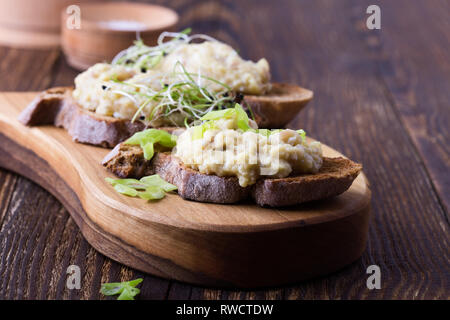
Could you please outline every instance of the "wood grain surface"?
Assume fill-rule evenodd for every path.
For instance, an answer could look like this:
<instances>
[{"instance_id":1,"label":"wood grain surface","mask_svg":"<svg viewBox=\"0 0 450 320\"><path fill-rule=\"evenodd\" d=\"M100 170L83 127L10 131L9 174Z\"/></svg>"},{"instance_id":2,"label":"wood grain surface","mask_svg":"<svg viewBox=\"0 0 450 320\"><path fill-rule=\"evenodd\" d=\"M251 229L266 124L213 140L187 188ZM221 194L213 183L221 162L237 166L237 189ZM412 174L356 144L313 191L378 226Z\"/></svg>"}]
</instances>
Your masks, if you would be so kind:
<instances>
[{"instance_id":1,"label":"wood grain surface","mask_svg":"<svg viewBox=\"0 0 450 320\"><path fill-rule=\"evenodd\" d=\"M143 277L140 299L441 299L450 299L449 268L449 149L449 89L450 34L448 24L449 1L444 0L426 1L333 1L329 0L311 1L284 0L278 1L189 1L175 0L171 1L151 1L172 6L181 16L180 28L191 26L195 32L205 32L231 44L246 58L257 59L264 56L270 61L274 81L295 82L314 91L315 98L302 113L291 122L290 127L305 129L308 133L364 165L372 189L372 217L367 250L359 261L333 275L286 286L253 291L224 290L198 287L147 275L116 263L96 252L84 239L63 205L47 192L29 180L0 169L0 299L104 299L99 293L100 283ZM0 90L40 90L57 85L70 85L77 73L69 68L58 50L20 50L0 47ZM381 30L370 31L365 28L366 9L369 4L379 4L382 12ZM82 273L82 289L69 291L65 285L67 267L72 264L80 266ZM381 267L381 290L368 290L366 286L366 268L374 263Z\"/></svg>"}]
</instances>

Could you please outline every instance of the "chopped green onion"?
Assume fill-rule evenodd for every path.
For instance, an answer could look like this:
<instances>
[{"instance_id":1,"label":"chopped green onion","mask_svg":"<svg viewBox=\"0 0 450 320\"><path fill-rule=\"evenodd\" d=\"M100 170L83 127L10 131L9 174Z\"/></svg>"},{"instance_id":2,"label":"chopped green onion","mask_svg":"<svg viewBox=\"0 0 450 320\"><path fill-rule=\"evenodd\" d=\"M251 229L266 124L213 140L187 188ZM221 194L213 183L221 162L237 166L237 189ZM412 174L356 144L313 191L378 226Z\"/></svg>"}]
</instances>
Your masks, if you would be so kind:
<instances>
[{"instance_id":1,"label":"chopped green onion","mask_svg":"<svg viewBox=\"0 0 450 320\"><path fill-rule=\"evenodd\" d=\"M163 130L153 129L148 129L143 131L135 133L132 137L125 141L125 144L135 145L139 145L142 149L144 153L144 159L149 160L154 156L154 145L157 144L164 147L172 148L176 145L176 141L177 137Z\"/></svg>"},{"instance_id":2,"label":"chopped green onion","mask_svg":"<svg viewBox=\"0 0 450 320\"><path fill-rule=\"evenodd\" d=\"M146 185L142 183L138 180L134 179L119 179L105 178L107 179L105 180L114 186L118 185L122 185L130 187L134 189L145 189Z\"/></svg>"},{"instance_id":3,"label":"chopped green onion","mask_svg":"<svg viewBox=\"0 0 450 320\"><path fill-rule=\"evenodd\" d=\"M135 287L143 281L142 277L134 280L125 282L110 283L106 283L101 285L101 293L106 296L119 295L117 300L133 300L136 295L140 293L140 289Z\"/></svg>"},{"instance_id":4,"label":"chopped green onion","mask_svg":"<svg viewBox=\"0 0 450 320\"><path fill-rule=\"evenodd\" d=\"M195 126L193 127L192 140L196 140L201 139L203 138L204 128L202 125L198 125L200 126Z\"/></svg>"},{"instance_id":5,"label":"chopped green onion","mask_svg":"<svg viewBox=\"0 0 450 320\"><path fill-rule=\"evenodd\" d=\"M156 186L148 186L145 191L137 193L140 198L148 201L149 200L155 200L162 199L165 195L165 191L160 188Z\"/></svg>"},{"instance_id":6,"label":"chopped green onion","mask_svg":"<svg viewBox=\"0 0 450 320\"><path fill-rule=\"evenodd\" d=\"M236 116L236 110L231 108L227 109L215 111L211 111L199 119L201 120L214 120L227 119L232 118Z\"/></svg>"},{"instance_id":7,"label":"chopped green onion","mask_svg":"<svg viewBox=\"0 0 450 320\"><path fill-rule=\"evenodd\" d=\"M154 143L150 142L143 145L141 145L142 151L143 149L144 157L147 161L148 160L152 159L154 154Z\"/></svg>"},{"instance_id":8,"label":"chopped green onion","mask_svg":"<svg viewBox=\"0 0 450 320\"><path fill-rule=\"evenodd\" d=\"M250 127L249 123L249 119L247 114L240 105L240 104L237 103L235 106L235 110L237 114L237 124L238 128L242 130L242 131L246 131L252 128Z\"/></svg>"},{"instance_id":9,"label":"chopped green onion","mask_svg":"<svg viewBox=\"0 0 450 320\"><path fill-rule=\"evenodd\" d=\"M298 130L297 131L297 132L301 137L304 142L306 138L306 132L302 129Z\"/></svg>"},{"instance_id":10,"label":"chopped green onion","mask_svg":"<svg viewBox=\"0 0 450 320\"><path fill-rule=\"evenodd\" d=\"M141 178L141 182L148 185L153 186L157 186L164 190L166 192L168 192L173 191L177 189L177 187L167 182L158 175L151 175L153 176L148 176Z\"/></svg>"},{"instance_id":11,"label":"chopped green onion","mask_svg":"<svg viewBox=\"0 0 450 320\"><path fill-rule=\"evenodd\" d=\"M267 137L271 134L271 130L267 129L258 129L257 131L258 133Z\"/></svg>"},{"instance_id":12,"label":"chopped green onion","mask_svg":"<svg viewBox=\"0 0 450 320\"><path fill-rule=\"evenodd\" d=\"M105 178L106 181L112 185L116 191L122 194L133 197L137 196L145 200L157 200L161 199L165 196L165 192L175 191L177 187L167 182L158 175L157 175L148 176L144 177L139 180L133 179L119 179Z\"/></svg>"},{"instance_id":13,"label":"chopped green onion","mask_svg":"<svg viewBox=\"0 0 450 320\"><path fill-rule=\"evenodd\" d=\"M120 184L116 184L115 186L114 184L114 189L118 192L125 195L133 197L137 195L139 193L134 189L126 185Z\"/></svg>"},{"instance_id":14,"label":"chopped green onion","mask_svg":"<svg viewBox=\"0 0 450 320\"><path fill-rule=\"evenodd\" d=\"M200 139L204 136L204 131L218 129L214 122L223 119L236 119L238 129L244 131L253 130L248 122L250 121L247 114L241 106L237 102L234 108L224 109L223 110L211 111L203 116L200 120L206 121L199 125L193 127L193 133L192 138L193 140Z\"/></svg>"}]
</instances>

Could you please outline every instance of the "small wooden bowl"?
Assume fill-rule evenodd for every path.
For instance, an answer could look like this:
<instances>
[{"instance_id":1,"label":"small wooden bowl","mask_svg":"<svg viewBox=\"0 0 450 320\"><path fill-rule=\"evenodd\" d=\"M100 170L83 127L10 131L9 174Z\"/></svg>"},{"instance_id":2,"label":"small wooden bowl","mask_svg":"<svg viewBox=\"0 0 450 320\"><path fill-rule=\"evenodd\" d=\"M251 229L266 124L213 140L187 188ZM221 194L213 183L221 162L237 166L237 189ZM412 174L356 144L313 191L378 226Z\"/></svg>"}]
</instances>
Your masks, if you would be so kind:
<instances>
[{"instance_id":1,"label":"small wooden bowl","mask_svg":"<svg viewBox=\"0 0 450 320\"><path fill-rule=\"evenodd\" d=\"M114 2L112 3L92 3L80 5L81 13L81 24L79 29L69 29L66 22L69 17L67 13L63 10L61 27L62 35L62 46L69 64L76 69L84 70L97 62L110 61L122 50L130 46L136 40L138 31L143 41L149 45L154 45L161 32L174 30L178 21L178 16L175 11L161 6L126 2Z\"/></svg>"},{"instance_id":2,"label":"small wooden bowl","mask_svg":"<svg viewBox=\"0 0 450 320\"><path fill-rule=\"evenodd\" d=\"M60 43L60 14L61 10L74 3L74 0L42 0L38 1L22 0L0 0L0 44L14 47L35 48L59 47ZM91 0L77 0L76 3L81 4Z\"/></svg>"}]
</instances>

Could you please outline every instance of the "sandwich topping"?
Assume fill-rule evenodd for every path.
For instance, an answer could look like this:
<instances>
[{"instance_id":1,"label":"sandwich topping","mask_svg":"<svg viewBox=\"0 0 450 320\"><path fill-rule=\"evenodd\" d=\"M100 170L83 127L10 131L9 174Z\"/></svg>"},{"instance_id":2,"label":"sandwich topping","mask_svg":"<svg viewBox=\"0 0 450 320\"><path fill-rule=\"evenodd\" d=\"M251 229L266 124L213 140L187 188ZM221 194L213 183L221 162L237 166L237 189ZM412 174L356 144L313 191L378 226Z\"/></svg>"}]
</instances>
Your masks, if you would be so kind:
<instances>
[{"instance_id":1,"label":"sandwich topping","mask_svg":"<svg viewBox=\"0 0 450 320\"><path fill-rule=\"evenodd\" d=\"M317 173L322 165L322 152L320 142L307 142L303 130L296 131L288 129L284 130L275 130L257 129L256 123L248 118L244 110L237 103L235 108L212 112L203 117L204 122L200 125L191 127L179 136L174 151L174 155L181 159L184 165L205 174L214 174L220 176L238 176L240 186L245 187L253 184L262 176L273 178L283 178L292 174Z\"/></svg>"},{"instance_id":2,"label":"sandwich topping","mask_svg":"<svg viewBox=\"0 0 450 320\"><path fill-rule=\"evenodd\" d=\"M235 101L235 93L254 94L258 95L266 93L270 88L270 73L268 61L263 58L257 62L243 60L231 46L204 35L189 35L187 31L180 33L161 33L157 46L149 47L138 41L131 47L120 53L111 64L105 63L96 64L76 77L73 97L82 107L101 115L133 120L137 119L155 127L167 125L179 125L197 120L210 111L219 109L232 107ZM201 43L192 43L197 39L205 40ZM169 37L171 41L164 41Z\"/></svg>"}]
</instances>

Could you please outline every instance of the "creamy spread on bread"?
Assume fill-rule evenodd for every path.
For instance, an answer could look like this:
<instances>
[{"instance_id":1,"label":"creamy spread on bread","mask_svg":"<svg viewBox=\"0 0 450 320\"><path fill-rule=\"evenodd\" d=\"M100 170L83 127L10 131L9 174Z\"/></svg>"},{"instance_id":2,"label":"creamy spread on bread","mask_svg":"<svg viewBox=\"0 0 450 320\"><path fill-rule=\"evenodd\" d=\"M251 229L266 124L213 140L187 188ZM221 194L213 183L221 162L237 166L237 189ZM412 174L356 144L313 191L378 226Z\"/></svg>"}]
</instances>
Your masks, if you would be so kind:
<instances>
[{"instance_id":1,"label":"creamy spread on bread","mask_svg":"<svg viewBox=\"0 0 450 320\"><path fill-rule=\"evenodd\" d=\"M224 43L217 41L207 41L202 43L186 44L180 46L167 56L156 68L162 72L171 72L177 61L181 62L188 71L191 72L204 75L230 86L231 90L253 95L262 95L268 91L270 84L270 72L269 65L266 59L261 59L257 62L242 59L236 51L230 46ZM211 90L219 91L223 88L214 82L210 86Z\"/></svg>"},{"instance_id":2,"label":"creamy spread on bread","mask_svg":"<svg viewBox=\"0 0 450 320\"><path fill-rule=\"evenodd\" d=\"M239 180L239 184L244 187L254 184L261 176L272 178L283 178L293 174L316 173L322 165L322 150L319 142L308 142L296 131L288 129L270 132L256 130L256 124L250 120L252 129L245 131L239 130L237 118L215 120L212 129L206 130L201 138L196 138L196 126L188 129L178 137L177 144L173 154L180 159L186 166L205 174L214 174L220 176L236 176Z\"/></svg>"},{"instance_id":3,"label":"creamy spread on bread","mask_svg":"<svg viewBox=\"0 0 450 320\"><path fill-rule=\"evenodd\" d=\"M266 93L270 86L270 74L269 65L266 59L262 59L257 62L248 61L241 58L231 46L218 41L206 41L202 43L184 43L177 45L169 54L162 54L152 68L142 67L138 62L133 65L119 64L98 63L76 77L73 96L80 106L101 115L110 116L123 119L133 119L138 112L141 119L150 119L152 126L175 125L180 125L186 117L191 116L195 118L195 110L191 113L189 108L202 103L185 99L178 101L178 97L186 97L189 93L173 94L164 89L180 88L179 84L184 81L191 82L200 89L198 96L203 97L211 104L215 103L219 104L227 92L240 92L246 94L260 95ZM169 109L170 104L176 105L179 110ZM216 93L217 97L209 98Z\"/></svg>"}]
</instances>

